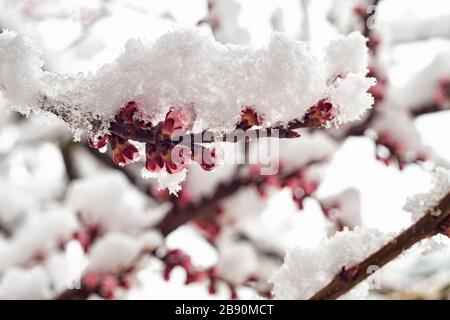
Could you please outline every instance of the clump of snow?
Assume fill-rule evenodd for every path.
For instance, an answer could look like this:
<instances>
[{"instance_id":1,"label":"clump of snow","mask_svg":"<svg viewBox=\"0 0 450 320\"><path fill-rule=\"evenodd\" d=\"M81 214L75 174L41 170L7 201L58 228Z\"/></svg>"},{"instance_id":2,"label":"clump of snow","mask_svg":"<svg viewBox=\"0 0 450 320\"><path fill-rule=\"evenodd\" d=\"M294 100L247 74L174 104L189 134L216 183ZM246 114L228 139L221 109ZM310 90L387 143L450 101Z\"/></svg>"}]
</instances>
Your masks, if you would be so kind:
<instances>
[{"instance_id":1,"label":"clump of snow","mask_svg":"<svg viewBox=\"0 0 450 320\"><path fill-rule=\"evenodd\" d=\"M41 212L31 212L26 220L15 232L13 237L0 244L0 272L6 270L11 266L24 264L38 256L45 256L50 252L56 248L63 242L70 239L77 227L77 223L72 212L63 208L55 208Z\"/></svg>"},{"instance_id":2,"label":"clump of snow","mask_svg":"<svg viewBox=\"0 0 450 320\"><path fill-rule=\"evenodd\" d=\"M129 266L138 256L141 251L141 244L132 237L128 235L119 233L111 232L95 242L89 253L89 258L90 262L89 269L90 269L100 272L118 272Z\"/></svg>"},{"instance_id":3,"label":"clump of snow","mask_svg":"<svg viewBox=\"0 0 450 320\"><path fill-rule=\"evenodd\" d=\"M415 246L422 255L431 255L436 253L440 253L449 248L450 240L448 237L442 234L438 234L430 238L428 238L421 241L415 245Z\"/></svg>"},{"instance_id":4,"label":"clump of snow","mask_svg":"<svg viewBox=\"0 0 450 320\"><path fill-rule=\"evenodd\" d=\"M435 171L433 177L432 183L433 187L430 191L425 193L421 193L409 198L403 208L405 210L412 213L412 219L414 222L419 220L441 201L443 197L447 195L450 191L450 170L444 168L438 167ZM431 212L438 215L442 213L439 212Z\"/></svg>"},{"instance_id":5,"label":"clump of snow","mask_svg":"<svg viewBox=\"0 0 450 320\"><path fill-rule=\"evenodd\" d=\"M2 196L2 204L0 208L0 223L4 228L13 230L19 222L23 217L28 210L32 209L35 204L36 206L36 200L33 194L31 194L12 184L4 181L0 181L0 193Z\"/></svg>"},{"instance_id":6,"label":"clump of snow","mask_svg":"<svg viewBox=\"0 0 450 320\"><path fill-rule=\"evenodd\" d=\"M339 193L320 200L320 201L324 206L326 208L332 208L329 213L331 219L339 221L343 225L351 229L356 226L361 225L361 199L358 190L353 188L349 188Z\"/></svg>"},{"instance_id":7,"label":"clump of snow","mask_svg":"<svg viewBox=\"0 0 450 320\"><path fill-rule=\"evenodd\" d=\"M193 165L189 167L189 172L187 178L185 187L193 198L193 200L197 200L203 197L209 197L213 195L217 189L220 184L229 181L234 177L234 173L236 170L237 164L227 164L227 163L223 165L216 168L213 172L203 170L199 165Z\"/></svg>"},{"instance_id":8,"label":"clump of snow","mask_svg":"<svg viewBox=\"0 0 450 320\"><path fill-rule=\"evenodd\" d=\"M246 29L242 28L239 24L239 19L241 11L241 4L234 0L212 0L211 3L211 9L208 18L213 25L216 23L219 24L215 27L214 34L215 38L222 43L243 44L248 44L250 41L250 35Z\"/></svg>"},{"instance_id":9,"label":"clump of snow","mask_svg":"<svg viewBox=\"0 0 450 320\"><path fill-rule=\"evenodd\" d=\"M4 94L5 98L13 103L18 107L24 107L35 104L40 98L41 82L43 75L42 66L44 65L39 53L30 40L25 37L12 32L4 31L0 36L0 91ZM27 111L26 107L20 111Z\"/></svg>"},{"instance_id":10,"label":"clump of snow","mask_svg":"<svg viewBox=\"0 0 450 320\"><path fill-rule=\"evenodd\" d=\"M333 0L331 4L328 17L339 32L345 34L351 31L361 29L362 25L361 20L355 12L354 9L358 7L362 8L363 10L367 9L369 5L373 4L374 0Z\"/></svg>"},{"instance_id":11,"label":"clump of snow","mask_svg":"<svg viewBox=\"0 0 450 320\"><path fill-rule=\"evenodd\" d=\"M362 261L377 250L391 239L391 236L377 230L364 227L357 227L353 231L345 230L328 239L323 240L317 249L309 248L295 247L287 251L284 263L273 275L270 280L274 287L275 298L280 299L308 299L331 281L342 269L342 267L349 268Z\"/></svg>"},{"instance_id":12,"label":"clump of snow","mask_svg":"<svg viewBox=\"0 0 450 320\"><path fill-rule=\"evenodd\" d=\"M338 298L338 300L365 300L369 294L370 286L369 282L366 280L359 284L351 290L345 294Z\"/></svg>"},{"instance_id":13,"label":"clump of snow","mask_svg":"<svg viewBox=\"0 0 450 320\"><path fill-rule=\"evenodd\" d=\"M389 93L389 97L394 105L407 110L413 110L419 107L425 106L434 102L433 100L435 93L439 86L439 81L447 77L450 73L450 50L447 49L439 52L431 62L421 70L417 72L410 77L410 80L401 86L393 87L392 92Z\"/></svg>"},{"instance_id":14,"label":"clump of snow","mask_svg":"<svg viewBox=\"0 0 450 320\"><path fill-rule=\"evenodd\" d=\"M401 144L401 150L406 152L403 156L409 156L414 157L418 155L428 155L430 152L429 148L425 145L415 125L414 120L409 113L404 110L396 108L397 109L388 108L381 111L372 126L372 129L379 134L382 133L388 133L390 136L393 142Z\"/></svg>"},{"instance_id":15,"label":"clump of snow","mask_svg":"<svg viewBox=\"0 0 450 320\"><path fill-rule=\"evenodd\" d=\"M243 223L248 220L256 217L262 213L267 204L267 199L262 198L258 191L253 187L246 187L240 189L240 191L227 198L227 199L221 202L223 212L220 216L220 220L227 224L235 225Z\"/></svg>"},{"instance_id":16,"label":"clump of snow","mask_svg":"<svg viewBox=\"0 0 450 320\"><path fill-rule=\"evenodd\" d=\"M35 268L29 269L12 268L6 271L2 277L0 283L0 299L49 299L51 296L50 282L46 271L40 266L36 266Z\"/></svg>"},{"instance_id":17,"label":"clump of snow","mask_svg":"<svg viewBox=\"0 0 450 320\"><path fill-rule=\"evenodd\" d=\"M3 95L13 107L21 111L42 110L51 111L66 121L72 129L93 129L93 123L100 123L100 129L106 129L118 110L128 101L137 100L143 105L146 113L157 121L162 120L171 106L179 106L187 113L193 112L196 116L193 130L214 129L220 131L234 129L243 106L252 105L263 118L264 126L278 123L285 124L294 119L302 119L308 109L322 99L330 98L340 108L335 124L357 119L374 101L367 91L374 83L374 79L366 77L367 50L364 37L357 33L336 38L322 54L314 53L306 43L288 39L284 34L275 33L266 47L256 49L249 46L223 45L215 41L211 35L192 30L168 32L150 46L138 40L130 40L122 53L114 63L104 65L94 74L67 75L43 71L39 53L25 38L12 32L5 31L0 36L0 85Z\"/></svg>"},{"instance_id":18,"label":"clump of snow","mask_svg":"<svg viewBox=\"0 0 450 320\"><path fill-rule=\"evenodd\" d=\"M257 274L259 268L258 261L254 248L247 243L237 242L230 240L225 240L218 245L220 247L217 265L217 270L220 276L231 284L238 285L243 283L250 277Z\"/></svg>"},{"instance_id":19,"label":"clump of snow","mask_svg":"<svg viewBox=\"0 0 450 320\"><path fill-rule=\"evenodd\" d=\"M57 293L63 292L68 289L79 288L81 287L81 281L82 275L88 263L85 253L78 241L74 240L68 242L64 251L58 251L54 252L49 256L46 259L43 263L52 285L52 289Z\"/></svg>"},{"instance_id":20,"label":"clump of snow","mask_svg":"<svg viewBox=\"0 0 450 320\"><path fill-rule=\"evenodd\" d=\"M150 201L148 197L133 188L126 178L120 173L116 171L109 171L94 176L74 181L70 186L67 195L66 203L75 211L79 212L84 223L91 224L99 224L103 231L119 231L133 234L157 222L161 219L167 208L157 206Z\"/></svg>"},{"instance_id":21,"label":"clump of snow","mask_svg":"<svg viewBox=\"0 0 450 320\"><path fill-rule=\"evenodd\" d=\"M366 50L366 45L365 41L361 41L361 35L355 32L345 37L340 37L332 40L325 50L326 54L326 67L330 76L341 76L343 79L349 73L353 73L357 74L366 72L367 59L367 55L361 53ZM345 59L341 58L345 55Z\"/></svg>"},{"instance_id":22,"label":"clump of snow","mask_svg":"<svg viewBox=\"0 0 450 320\"><path fill-rule=\"evenodd\" d=\"M245 163L244 154L243 155L244 146L244 142L239 142L235 143L214 143L217 152L220 151L219 159L221 159L221 165L217 166L213 171L206 171L196 164L190 165L185 185L186 190L189 190L190 197L191 195L194 201L204 197L209 197L213 195L220 184L228 182L235 177L234 175L237 171L238 165Z\"/></svg>"}]
</instances>

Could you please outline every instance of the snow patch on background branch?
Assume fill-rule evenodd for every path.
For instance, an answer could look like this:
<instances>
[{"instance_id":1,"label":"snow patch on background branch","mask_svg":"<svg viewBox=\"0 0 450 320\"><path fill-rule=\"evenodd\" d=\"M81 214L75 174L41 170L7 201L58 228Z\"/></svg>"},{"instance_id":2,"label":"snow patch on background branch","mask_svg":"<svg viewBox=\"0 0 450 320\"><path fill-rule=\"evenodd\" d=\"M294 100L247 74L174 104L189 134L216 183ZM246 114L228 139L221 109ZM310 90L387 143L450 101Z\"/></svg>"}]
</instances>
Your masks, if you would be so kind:
<instances>
[{"instance_id":1,"label":"snow patch on background branch","mask_svg":"<svg viewBox=\"0 0 450 320\"><path fill-rule=\"evenodd\" d=\"M412 218L414 222L418 221L421 218L432 208L436 206L446 194L450 192L450 170L444 168L438 167L434 173L432 183L434 187L430 191L425 193L421 193L409 198L408 199L403 209L407 211L412 213ZM440 212L435 212L436 215L440 215Z\"/></svg>"}]
</instances>

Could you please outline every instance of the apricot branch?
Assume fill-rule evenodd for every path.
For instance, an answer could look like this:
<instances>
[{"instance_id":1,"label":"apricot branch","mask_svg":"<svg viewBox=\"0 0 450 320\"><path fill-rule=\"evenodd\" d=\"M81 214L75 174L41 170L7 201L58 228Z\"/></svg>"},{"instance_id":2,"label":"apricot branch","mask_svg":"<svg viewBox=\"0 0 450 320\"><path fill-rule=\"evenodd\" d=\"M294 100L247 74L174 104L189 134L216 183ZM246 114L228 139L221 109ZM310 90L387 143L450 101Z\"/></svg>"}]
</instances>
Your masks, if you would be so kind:
<instances>
[{"instance_id":1,"label":"apricot branch","mask_svg":"<svg viewBox=\"0 0 450 320\"><path fill-rule=\"evenodd\" d=\"M394 259L420 241L431 237L439 233L444 234L448 236L450 231L449 225L450 217L450 193L448 193L440 202L436 207L430 209L426 215L425 215L413 225L401 233L363 261L349 268L343 268L342 272L336 275L334 279L310 298L312 300L324 300L335 299L349 291L362 281L368 278L372 274L367 270L371 266L376 266L380 268ZM436 212L442 213L437 216Z\"/></svg>"}]
</instances>

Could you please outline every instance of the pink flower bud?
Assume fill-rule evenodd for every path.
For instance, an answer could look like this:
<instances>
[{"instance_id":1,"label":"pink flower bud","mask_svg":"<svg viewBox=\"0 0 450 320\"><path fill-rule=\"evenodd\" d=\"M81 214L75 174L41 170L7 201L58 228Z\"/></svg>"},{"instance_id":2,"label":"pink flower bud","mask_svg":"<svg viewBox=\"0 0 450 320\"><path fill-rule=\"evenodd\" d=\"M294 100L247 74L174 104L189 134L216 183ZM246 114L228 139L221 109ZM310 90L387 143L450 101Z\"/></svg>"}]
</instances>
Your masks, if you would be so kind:
<instances>
[{"instance_id":1,"label":"pink flower bud","mask_svg":"<svg viewBox=\"0 0 450 320\"><path fill-rule=\"evenodd\" d=\"M89 250L90 242L91 244L91 239L88 233L84 232L75 232L74 237L73 235L74 240L77 240L85 252L86 252Z\"/></svg>"},{"instance_id":2,"label":"pink flower bud","mask_svg":"<svg viewBox=\"0 0 450 320\"><path fill-rule=\"evenodd\" d=\"M178 134L184 134L188 130L189 124L189 118L183 113L179 107L172 107L166 115L165 119L161 127L161 133L166 136L172 136L175 132Z\"/></svg>"},{"instance_id":3,"label":"pink flower bud","mask_svg":"<svg viewBox=\"0 0 450 320\"><path fill-rule=\"evenodd\" d=\"M101 277L100 276L97 272L93 271L89 271L83 276L82 280L82 284L88 291L92 292L96 291L100 284Z\"/></svg>"},{"instance_id":4,"label":"pink flower bud","mask_svg":"<svg viewBox=\"0 0 450 320\"><path fill-rule=\"evenodd\" d=\"M365 8L361 6L357 6L353 8L353 12L358 16L362 17L366 14L365 9Z\"/></svg>"},{"instance_id":5,"label":"pink flower bud","mask_svg":"<svg viewBox=\"0 0 450 320\"><path fill-rule=\"evenodd\" d=\"M166 171L171 174L177 173L183 170L186 166L190 158L188 148L181 146L176 146L169 149L162 153L161 155L165 165Z\"/></svg>"},{"instance_id":6,"label":"pink flower bud","mask_svg":"<svg viewBox=\"0 0 450 320\"><path fill-rule=\"evenodd\" d=\"M103 136L98 137L94 136L89 136L88 141L88 145L92 148L96 149L100 149L106 146L108 142L109 138L109 135L105 135Z\"/></svg>"},{"instance_id":7,"label":"pink flower bud","mask_svg":"<svg viewBox=\"0 0 450 320\"><path fill-rule=\"evenodd\" d=\"M157 172L161 171L164 167L164 163L162 158L158 152L156 146L156 145L148 143L147 145L146 143L146 169L151 172Z\"/></svg>"},{"instance_id":8,"label":"pink flower bud","mask_svg":"<svg viewBox=\"0 0 450 320\"><path fill-rule=\"evenodd\" d=\"M326 125L337 116L338 110L328 99L321 100L315 105L308 110L303 121L309 126L320 127Z\"/></svg>"},{"instance_id":9,"label":"pink flower bud","mask_svg":"<svg viewBox=\"0 0 450 320\"><path fill-rule=\"evenodd\" d=\"M114 292L119 285L119 282L116 276L108 274L108 275L103 276L100 286L99 290L99 294L103 297L107 299L113 299L114 297Z\"/></svg>"},{"instance_id":10,"label":"pink flower bud","mask_svg":"<svg viewBox=\"0 0 450 320\"><path fill-rule=\"evenodd\" d=\"M340 274L341 279L346 282L352 281L359 271L358 266L355 266L348 269L347 270L344 266Z\"/></svg>"},{"instance_id":11,"label":"pink flower bud","mask_svg":"<svg viewBox=\"0 0 450 320\"><path fill-rule=\"evenodd\" d=\"M218 160L215 148L206 148L202 146L200 147L196 147L194 151L194 161L198 163L205 171L210 171L217 167L218 163Z\"/></svg>"},{"instance_id":12,"label":"pink flower bud","mask_svg":"<svg viewBox=\"0 0 450 320\"><path fill-rule=\"evenodd\" d=\"M113 161L120 166L124 166L134 162L139 159L139 152L137 148L132 144L128 141L117 136L113 135L110 140L110 144L113 155Z\"/></svg>"},{"instance_id":13,"label":"pink flower bud","mask_svg":"<svg viewBox=\"0 0 450 320\"><path fill-rule=\"evenodd\" d=\"M134 124L140 127L144 125L142 108L137 102L131 101L133 102L129 102L126 106L122 107L118 114L116 116L116 121L120 123L129 124Z\"/></svg>"},{"instance_id":14,"label":"pink flower bud","mask_svg":"<svg viewBox=\"0 0 450 320\"><path fill-rule=\"evenodd\" d=\"M242 109L241 113L241 117L240 121L237 125L236 127L245 131L249 129L253 126L257 126L261 125L261 120L257 113L256 114L255 107L253 106L246 106Z\"/></svg>"}]
</instances>

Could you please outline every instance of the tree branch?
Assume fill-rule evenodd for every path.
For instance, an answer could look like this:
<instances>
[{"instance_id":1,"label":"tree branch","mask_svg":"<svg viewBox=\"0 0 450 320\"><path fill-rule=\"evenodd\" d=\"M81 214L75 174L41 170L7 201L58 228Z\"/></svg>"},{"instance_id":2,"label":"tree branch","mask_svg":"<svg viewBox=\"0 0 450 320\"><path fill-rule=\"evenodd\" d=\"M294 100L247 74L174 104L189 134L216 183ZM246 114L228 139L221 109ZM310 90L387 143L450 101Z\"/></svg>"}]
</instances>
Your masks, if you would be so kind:
<instances>
[{"instance_id":1,"label":"tree branch","mask_svg":"<svg viewBox=\"0 0 450 320\"><path fill-rule=\"evenodd\" d=\"M201 199L199 202L190 204L188 206L180 208L181 207L174 206L172 210L168 212L164 218L155 228L159 229L164 236L166 236L181 226L196 218L206 215L213 210L214 210L217 203L229 197L239 191L242 187L251 186L257 186L262 183L267 178L263 176L254 177L250 176L245 177L237 176L229 182L220 184L212 196ZM281 174L280 180L286 180L296 175L299 171L312 165L324 162L327 159L321 158L320 159L311 160L311 161L301 167L285 173Z\"/></svg>"},{"instance_id":2,"label":"tree branch","mask_svg":"<svg viewBox=\"0 0 450 320\"><path fill-rule=\"evenodd\" d=\"M304 128L315 128L315 125L296 120L288 123L287 127L273 126L273 127L245 130L238 130L225 134L213 132L207 130L196 134L192 133L183 135L176 139L181 143L186 142L206 143L219 142L231 142L235 143L243 141L247 138L252 137L274 137L282 139L296 138L300 135L293 130ZM124 139L130 139L139 142L145 143L154 141L156 138L154 130L151 128L137 128L133 125L115 122L112 122L109 129L110 132Z\"/></svg>"},{"instance_id":3,"label":"tree branch","mask_svg":"<svg viewBox=\"0 0 450 320\"><path fill-rule=\"evenodd\" d=\"M380 268L397 257L406 250L410 248L421 240L429 238L439 233L439 227L446 219L450 219L450 193L448 193L440 202L437 206L429 210L428 213L413 225L401 233L395 238L368 257L363 261L346 270L343 268L342 272L336 275L332 281L309 299L312 300L326 300L335 299L346 293L371 275L368 271L372 265ZM435 212L440 212L439 216Z\"/></svg>"}]
</instances>

